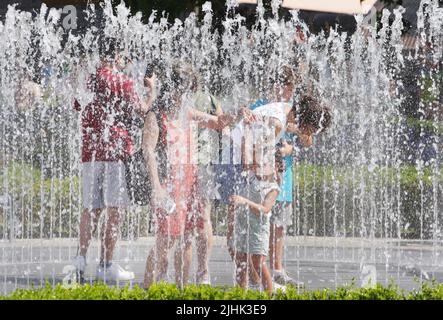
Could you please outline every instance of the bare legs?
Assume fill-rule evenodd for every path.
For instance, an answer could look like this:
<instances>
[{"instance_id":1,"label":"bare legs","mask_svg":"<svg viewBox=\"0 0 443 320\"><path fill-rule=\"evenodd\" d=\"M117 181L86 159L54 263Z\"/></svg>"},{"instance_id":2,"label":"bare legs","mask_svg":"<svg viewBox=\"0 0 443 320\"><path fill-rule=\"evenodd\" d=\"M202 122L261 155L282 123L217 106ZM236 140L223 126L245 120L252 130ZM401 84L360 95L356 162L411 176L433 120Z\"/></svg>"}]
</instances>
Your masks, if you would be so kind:
<instances>
[{"instance_id":1,"label":"bare legs","mask_svg":"<svg viewBox=\"0 0 443 320\"><path fill-rule=\"evenodd\" d=\"M234 246L235 246L233 238L234 234L235 213L235 206L231 204L228 206L227 219L227 242L228 250L232 260L234 261L235 259L235 255Z\"/></svg>"},{"instance_id":2,"label":"bare legs","mask_svg":"<svg viewBox=\"0 0 443 320\"><path fill-rule=\"evenodd\" d=\"M144 276L144 288L147 289L154 283L155 275L155 267L156 263L155 258L156 254L155 253L155 245L150 251L147 258Z\"/></svg>"},{"instance_id":3,"label":"bare legs","mask_svg":"<svg viewBox=\"0 0 443 320\"><path fill-rule=\"evenodd\" d=\"M145 274L144 287L149 288L153 283L164 279L168 268L168 254L170 249L175 245L174 259L175 277L175 281L178 286L182 287L188 283L192 260L192 250L193 228L185 228L184 235L172 237L161 232L157 232L155 246L151 250L147 258ZM198 264L197 269L197 281L208 278L209 272L208 260L213 241L212 228L210 217L211 206L209 201L205 200L200 200L196 207L198 218L196 223L201 223L197 229L197 235L196 239Z\"/></svg>"},{"instance_id":4,"label":"bare legs","mask_svg":"<svg viewBox=\"0 0 443 320\"><path fill-rule=\"evenodd\" d=\"M198 284L205 279L209 279L209 257L213 242L213 232L210 218L211 208L211 202L205 199L199 199L197 204L198 216L196 223L200 223L203 225L195 226L197 233L196 237L197 255L197 271L196 278ZM182 276L184 284L188 283L192 260L192 230L185 230L183 260L183 264L182 268L183 272ZM177 255L176 260L181 259Z\"/></svg>"},{"instance_id":5,"label":"bare legs","mask_svg":"<svg viewBox=\"0 0 443 320\"><path fill-rule=\"evenodd\" d=\"M175 275L176 273L175 280L177 285L182 288L188 283L190 271L190 268L192 260L192 234L185 231L185 236L178 239L177 243L174 257L175 267Z\"/></svg>"},{"instance_id":6,"label":"bare legs","mask_svg":"<svg viewBox=\"0 0 443 320\"><path fill-rule=\"evenodd\" d=\"M252 254L250 255L243 253L237 252L235 257L236 269L236 279L239 286L246 289L248 280L247 276L251 274L248 269L254 268L252 273L257 275L259 280L257 282L261 280L264 290L271 292L272 290L272 279L266 263L266 256Z\"/></svg>"},{"instance_id":7,"label":"bare legs","mask_svg":"<svg viewBox=\"0 0 443 320\"><path fill-rule=\"evenodd\" d=\"M270 266L271 270L282 270L283 268L282 261L283 253L284 231L284 227L280 227L274 224L270 224L270 240L269 244L270 244L269 248Z\"/></svg>"},{"instance_id":8,"label":"bare legs","mask_svg":"<svg viewBox=\"0 0 443 320\"><path fill-rule=\"evenodd\" d=\"M112 261L114 251L118 236L118 229L120 217L120 208L110 207L105 209L107 214L103 223L101 235L101 252L100 261L106 263ZM82 256L86 256L92 237L93 232L95 232L102 209L97 209L92 211L85 209L82 214L80 222L80 243L79 254Z\"/></svg>"},{"instance_id":9,"label":"bare legs","mask_svg":"<svg viewBox=\"0 0 443 320\"><path fill-rule=\"evenodd\" d=\"M120 221L120 214L118 208L108 208L107 215L103 223L102 232L103 236L102 239L101 252L101 256L100 260L104 263L108 263L112 260L115 247L118 237L118 228Z\"/></svg>"},{"instance_id":10,"label":"bare legs","mask_svg":"<svg viewBox=\"0 0 443 320\"><path fill-rule=\"evenodd\" d=\"M191 261L191 257L192 251L186 250L191 239L190 235L178 236L168 236L167 234L157 233L155 244L147 257L144 280L144 287L147 289L155 282L168 280L166 278L168 267L168 257L169 251L173 248L174 244L176 246L174 254L175 282L181 288L188 282L189 268Z\"/></svg>"},{"instance_id":11,"label":"bare legs","mask_svg":"<svg viewBox=\"0 0 443 320\"><path fill-rule=\"evenodd\" d=\"M264 290L271 292L272 292L272 279L266 263L266 256L258 255L252 254L254 255L250 255L250 259L251 259L255 272L260 276Z\"/></svg>"},{"instance_id":12,"label":"bare legs","mask_svg":"<svg viewBox=\"0 0 443 320\"><path fill-rule=\"evenodd\" d=\"M80 243L79 251L79 255L86 256L92 237L92 234L95 232L101 212L101 209L98 209L91 211L87 209L84 209L81 216L80 221L80 237L79 241Z\"/></svg>"},{"instance_id":13,"label":"bare legs","mask_svg":"<svg viewBox=\"0 0 443 320\"><path fill-rule=\"evenodd\" d=\"M197 235L196 239L197 251L197 258L198 262L197 271L197 280L198 282L202 279L209 277L209 257L213 242L213 233L212 226L210 218L211 208L211 203L207 200L202 199L199 205L199 213L201 217L203 225L203 228L197 228ZM189 271L189 265L188 268Z\"/></svg>"},{"instance_id":14,"label":"bare legs","mask_svg":"<svg viewBox=\"0 0 443 320\"><path fill-rule=\"evenodd\" d=\"M247 278L248 270L247 272L249 260L248 259L248 254L244 253L237 252L235 256L236 274L236 280L239 286L246 289L247 287Z\"/></svg>"},{"instance_id":15,"label":"bare legs","mask_svg":"<svg viewBox=\"0 0 443 320\"><path fill-rule=\"evenodd\" d=\"M227 237L228 251L233 261L236 261L237 257L237 253L235 250L235 244L233 238L234 232L235 216L234 218L235 212L235 208L233 205L229 205L228 209L227 218ZM247 269L250 282L255 285L260 284L260 275L256 271L252 263L252 259L248 259L249 267L244 270ZM238 270L238 265L237 268Z\"/></svg>"},{"instance_id":16,"label":"bare legs","mask_svg":"<svg viewBox=\"0 0 443 320\"><path fill-rule=\"evenodd\" d=\"M167 274L168 262L168 252L170 247L172 247L172 239L169 239L168 234L157 233L155 240L155 246L151 249L147 259L145 272L144 283L144 287L148 288L156 281L166 280L163 278Z\"/></svg>"}]
</instances>

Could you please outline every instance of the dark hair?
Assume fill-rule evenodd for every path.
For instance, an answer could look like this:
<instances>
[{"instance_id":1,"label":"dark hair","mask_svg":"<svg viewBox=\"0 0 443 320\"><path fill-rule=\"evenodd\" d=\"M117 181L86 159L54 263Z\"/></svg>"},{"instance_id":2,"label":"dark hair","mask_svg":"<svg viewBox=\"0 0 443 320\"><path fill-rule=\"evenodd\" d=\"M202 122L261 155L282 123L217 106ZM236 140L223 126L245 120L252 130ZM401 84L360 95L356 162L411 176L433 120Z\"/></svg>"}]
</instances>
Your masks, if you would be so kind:
<instances>
[{"instance_id":1,"label":"dark hair","mask_svg":"<svg viewBox=\"0 0 443 320\"><path fill-rule=\"evenodd\" d=\"M196 88L198 79L191 64L184 62L175 62L172 67L171 78L171 83L173 86L173 90L177 91L182 94L183 94L189 91L194 91Z\"/></svg>"},{"instance_id":2,"label":"dark hair","mask_svg":"<svg viewBox=\"0 0 443 320\"><path fill-rule=\"evenodd\" d=\"M116 55L121 51L120 44L117 39L108 37L106 37L100 42L99 49L100 59L108 61L112 61L114 60Z\"/></svg>"},{"instance_id":3,"label":"dark hair","mask_svg":"<svg viewBox=\"0 0 443 320\"><path fill-rule=\"evenodd\" d=\"M291 85L295 85L295 82L299 80L299 78L294 71L294 69L288 65L283 65L281 68L279 75L279 80L282 84Z\"/></svg>"},{"instance_id":4,"label":"dark hair","mask_svg":"<svg viewBox=\"0 0 443 320\"><path fill-rule=\"evenodd\" d=\"M266 85L268 90L271 92L274 92L276 84L280 88L291 86L294 88L297 87L297 84L301 83L301 79L300 75L296 73L292 67L286 64L273 71L272 71L267 79Z\"/></svg>"},{"instance_id":5,"label":"dark hair","mask_svg":"<svg viewBox=\"0 0 443 320\"><path fill-rule=\"evenodd\" d=\"M159 73L160 87L158 97L155 104L155 108L159 110L168 111L168 106L171 102L174 94L177 93L181 95L188 93L195 90L197 85L197 79L194 71L191 65L185 62L177 61L170 66L170 71L169 76L167 76L166 69L161 71L160 75Z\"/></svg>"},{"instance_id":6,"label":"dark hair","mask_svg":"<svg viewBox=\"0 0 443 320\"><path fill-rule=\"evenodd\" d=\"M319 100L309 95L303 95L298 105L294 104L292 109L297 118L298 126L301 127L309 125L315 128L319 133L325 131L330 127L332 118L331 112L330 108L322 105Z\"/></svg>"},{"instance_id":7,"label":"dark hair","mask_svg":"<svg viewBox=\"0 0 443 320\"><path fill-rule=\"evenodd\" d=\"M288 65L284 65L276 72L278 73L274 74L276 77L277 83L281 86L288 86L290 85L295 86L296 82L300 82L300 77L294 72L293 68ZM271 77L270 79L271 83L273 80Z\"/></svg>"},{"instance_id":8,"label":"dark hair","mask_svg":"<svg viewBox=\"0 0 443 320\"><path fill-rule=\"evenodd\" d=\"M153 76L154 72L154 63L152 62L148 62L148 63L145 70L145 77L151 78Z\"/></svg>"}]
</instances>

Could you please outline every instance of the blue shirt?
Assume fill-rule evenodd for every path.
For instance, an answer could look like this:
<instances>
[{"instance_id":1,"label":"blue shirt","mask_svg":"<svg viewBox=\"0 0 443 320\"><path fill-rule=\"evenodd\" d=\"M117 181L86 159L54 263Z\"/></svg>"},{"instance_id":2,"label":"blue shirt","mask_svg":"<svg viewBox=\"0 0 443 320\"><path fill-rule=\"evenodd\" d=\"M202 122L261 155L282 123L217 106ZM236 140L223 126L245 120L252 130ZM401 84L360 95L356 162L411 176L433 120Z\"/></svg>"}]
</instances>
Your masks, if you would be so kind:
<instances>
[{"instance_id":1,"label":"blue shirt","mask_svg":"<svg viewBox=\"0 0 443 320\"><path fill-rule=\"evenodd\" d=\"M293 159L292 155L282 157L285 164L285 169L282 175L282 182L280 188L280 192L278 196L277 201L286 202L292 202L293 200L292 194L293 190L293 172L292 168L293 164ZM250 109L253 110L259 107L269 103L266 99L260 99L250 105ZM295 137L293 133L285 133L282 139L288 140L292 142Z\"/></svg>"}]
</instances>

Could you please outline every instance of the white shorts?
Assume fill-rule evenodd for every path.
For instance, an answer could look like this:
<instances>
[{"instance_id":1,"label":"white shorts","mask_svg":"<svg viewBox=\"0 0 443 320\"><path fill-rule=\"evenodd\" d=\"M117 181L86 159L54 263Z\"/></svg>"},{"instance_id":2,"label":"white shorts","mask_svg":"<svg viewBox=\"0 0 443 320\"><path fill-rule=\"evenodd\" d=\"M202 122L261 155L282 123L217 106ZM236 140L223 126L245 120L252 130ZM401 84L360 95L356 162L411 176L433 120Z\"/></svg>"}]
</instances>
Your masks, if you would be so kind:
<instances>
[{"instance_id":1,"label":"white shorts","mask_svg":"<svg viewBox=\"0 0 443 320\"><path fill-rule=\"evenodd\" d=\"M125 173L125 166L123 162L88 162L82 163L82 196L83 208L91 210L100 209L107 207L123 208L130 206L131 203L128 194Z\"/></svg>"}]
</instances>

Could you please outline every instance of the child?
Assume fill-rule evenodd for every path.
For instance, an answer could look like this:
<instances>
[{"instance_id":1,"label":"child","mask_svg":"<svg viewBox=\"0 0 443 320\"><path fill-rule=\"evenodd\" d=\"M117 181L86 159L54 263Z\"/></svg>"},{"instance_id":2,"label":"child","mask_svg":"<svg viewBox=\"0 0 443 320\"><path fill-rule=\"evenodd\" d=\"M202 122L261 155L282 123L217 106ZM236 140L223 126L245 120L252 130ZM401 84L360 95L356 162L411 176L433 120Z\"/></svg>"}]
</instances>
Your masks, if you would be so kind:
<instances>
[{"instance_id":1,"label":"child","mask_svg":"<svg viewBox=\"0 0 443 320\"><path fill-rule=\"evenodd\" d=\"M263 287L266 291L272 292L273 288L272 279L268 268L266 262L269 247L270 213L276 201L279 191L279 176L276 171L281 171L281 157L276 156L275 169L268 164L262 165L257 165L256 156L254 155L255 163L253 169L248 178L248 186L243 195L235 195L231 196L231 202L234 207L235 219L233 245L235 249L236 279L239 285L243 288L247 288L248 280L248 275L255 277L261 280ZM254 270L247 270L252 267Z\"/></svg>"},{"instance_id":2,"label":"child","mask_svg":"<svg viewBox=\"0 0 443 320\"><path fill-rule=\"evenodd\" d=\"M193 124L202 127L215 130L220 130L234 122L235 118L228 114L213 116L193 108L192 103L187 96L193 91L192 68L186 64L174 64L172 70L172 84L168 84L167 78L164 82L164 87L160 92L156 107L149 112L145 121L142 147L150 179L153 186L152 202L155 212L156 235L155 246L151 250L147 259L144 284L146 289L155 281L167 281L168 257L169 252L175 245L175 282L181 287L187 283L191 259L191 251L185 250L192 238L194 223L192 219L191 208L195 197L196 167L194 159L196 146L193 140ZM168 199L174 203L173 209L169 212L165 208Z\"/></svg>"},{"instance_id":3,"label":"child","mask_svg":"<svg viewBox=\"0 0 443 320\"><path fill-rule=\"evenodd\" d=\"M331 113L329 108L325 107L316 99L310 96L304 95L296 105L295 114L295 123L287 123L287 130L296 133L299 139L304 146L308 146L312 144L312 137L317 134L325 131L331 125ZM274 272L274 277L277 283L273 286L288 284L297 285L299 284L288 277L282 268L283 238L285 226L280 224L278 220L287 219L279 212L278 207L273 207L270 221L271 223L271 243L270 247L271 259L271 268ZM235 259L235 247L232 239L234 224L234 213L228 212L228 249L232 258ZM280 154L284 156L291 155L293 147L285 143L279 150ZM253 267L249 267L250 284L251 288L257 286L258 282L252 271ZM283 180L287 179L288 173L292 174L291 169L289 164L284 175ZM255 141L256 145L266 145L259 141ZM292 197L292 190L287 193ZM287 209L284 213L288 214Z\"/></svg>"}]
</instances>

